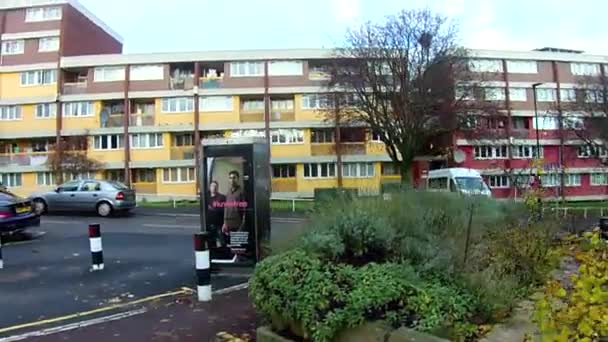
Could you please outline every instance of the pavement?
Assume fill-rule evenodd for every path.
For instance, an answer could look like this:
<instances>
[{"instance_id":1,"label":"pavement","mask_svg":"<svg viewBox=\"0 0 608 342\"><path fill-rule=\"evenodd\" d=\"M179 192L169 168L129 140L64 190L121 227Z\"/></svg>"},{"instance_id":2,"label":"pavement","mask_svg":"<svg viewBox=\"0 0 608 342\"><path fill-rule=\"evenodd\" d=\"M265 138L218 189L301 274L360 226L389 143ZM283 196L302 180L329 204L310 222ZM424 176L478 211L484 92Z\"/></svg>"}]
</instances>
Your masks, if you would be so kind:
<instances>
[{"instance_id":1,"label":"pavement","mask_svg":"<svg viewBox=\"0 0 608 342\"><path fill-rule=\"evenodd\" d=\"M58 216L43 216L41 226L31 231L35 239L9 243L3 246L4 266L0 274L0 342L17 341L44 333L45 337L35 337L46 341L63 340L84 341L80 334L90 334L93 341L108 341L96 338L112 331L112 341L174 341L172 333L182 336L178 341L189 341L189 334L198 341L206 341L206 336L212 336L219 331L230 328L235 316L247 313L251 319L239 318L240 326L256 322L246 297L246 291L234 285L246 284L252 269L224 269L212 275L212 288L220 294L214 305L192 303L195 299L195 278L192 234L200 230L199 217L183 215L168 216L145 214L138 211L133 216L116 218L101 218L82 215ZM101 223L105 269L98 272L90 272L91 260L87 228L90 223ZM272 241L289 237L292 231L305 225L305 221L297 218L272 218ZM127 322L158 328L158 336L129 331ZM197 331L187 329L189 325L180 322L196 321ZM181 304L176 304L176 298L181 300ZM220 317L214 320L207 317ZM226 290L235 292L222 293Z\"/></svg>"}]
</instances>

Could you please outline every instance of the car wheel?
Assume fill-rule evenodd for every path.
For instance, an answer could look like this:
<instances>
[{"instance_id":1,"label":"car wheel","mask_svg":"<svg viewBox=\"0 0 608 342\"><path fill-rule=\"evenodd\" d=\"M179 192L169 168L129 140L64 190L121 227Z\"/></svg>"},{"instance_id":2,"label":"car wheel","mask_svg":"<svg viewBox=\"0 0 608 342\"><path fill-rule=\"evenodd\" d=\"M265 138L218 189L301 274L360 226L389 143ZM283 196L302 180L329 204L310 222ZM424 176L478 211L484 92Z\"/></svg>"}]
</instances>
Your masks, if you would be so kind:
<instances>
[{"instance_id":1,"label":"car wheel","mask_svg":"<svg viewBox=\"0 0 608 342\"><path fill-rule=\"evenodd\" d=\"M112 212L112 208L110 204L106 202L102 202L97 205L97 211L98 215L102 217L106 217L110 215Z\"/></svg>"},{"instance_id":2,"label":"car wheel","mask_svg":"<svg viewBox=\"0 0 608 342\"><path fill-rule=\"evenodd\" d=\"M41 215L47 212L47 206L44 200L40 199L35 199L33 202L34 211L37 215Z\"/></svg>"}]
</instances>

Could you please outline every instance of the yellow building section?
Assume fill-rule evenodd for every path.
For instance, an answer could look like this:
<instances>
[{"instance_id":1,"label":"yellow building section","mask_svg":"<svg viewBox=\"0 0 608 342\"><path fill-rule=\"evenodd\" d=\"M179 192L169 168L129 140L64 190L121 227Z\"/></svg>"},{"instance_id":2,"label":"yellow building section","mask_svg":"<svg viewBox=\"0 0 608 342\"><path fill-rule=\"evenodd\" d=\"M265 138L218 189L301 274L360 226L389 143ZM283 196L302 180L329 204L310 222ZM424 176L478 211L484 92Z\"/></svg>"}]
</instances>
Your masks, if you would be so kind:
<instances>
[{"instance_id":1,"label":"yellow building section","mask_svg":"<svg viewBox=\"0 0 608 342\"><path fill-rule=\"evenodd\" d=\"M194 111L186 112L162 112L162 99L156 99L155 104L155 125L159 126L168 125L187 125L194 126Z\"/></svg>"},{"instance_id":2,"label":"yellow building section","mask_svg":"<svg viewBox=\"0 0 608 342\"><path fill-rule=\"evenodd\" d=\"M164 169L160 168L156 170L157 187L158 194L165 196L196 196L196 184L194 180L185 182L173 183L164 181Z\"/></svg>"},{"instance_id":3,"label":"yellow building section","mask_svg":"<svg viewBox=\"0 0 608 342\"><path fill-rule=\"evenodd\" d=\"M302 109L302 95L298 94L299 95L295 95L294 105L295 109L295 121L321 121L325 119L326 115L324 111L317 109Z\"/></svg>"},{"instance_id":4,"label":"yellow building section","mask_svg":"<svg viewBox=\"0 0 608 342\"><path fill-rule=\"evenodd\" d=\"M271 153L272 157L284 157L307 156L311 156L311 134L309 129L305 129L303 132L303 143L283 144L271 144Z\"/></svg>"},{"instance_id":5,"label":"yellow building section","mask_svg":"<svg viewBox=\"0 0 608 342\"><path fill-rule=\"evenodd\" d=\"M162 135L162 141L163 143L161 147L139 148L132 146L130 151L131 155L131 161L152 161L171 160L171 133L158 133ZM143 133L148 134L152 135L156 133Z\"/></svg>"},{"instance_id":6,"label":"yellow building section","mask_svg":"<svg viewBox=\"0 0 608 342\"><path fill-rule=\"evenodd\" d=\"M87 152L88 157L102 163L119 162L124 162L125 152L123 148L115 150L96 150L92 148L93 144L92 137L91 138L90 144L91 148Z\"/></svg>"},{"instance_id":7,"label":"yellow building section","mask_svg":"<svg viewBox=\"0 0 608 342\"><path fill-rule=\"evenodd\" d=\"M210 111L200 110L199 115L199 120L200 124L204 125L226 123L239 123L240 113L239 109L240 105L240 100L239 96L232 96L232 111Z\"/></svg>"},{"instance_id":8,"label":"yellow building section","mask_svg":"<svg viewBox=\"0 0 608 342\"><path fill-rule=\"evenodd\" d=\"M14 120L0 120L0 132L29 132L33 131L40 132L48 132L49 136L54 136L56 128L56 121L55 117L45 118L36 118L35 114L36 110L36 105L28 105L20 105L21 118Z\"/></svg>"},{"instance_id":9,"label":"yellow building section","mask_svg":"<svg viewBox=\"0 0 608 342\"><path fill-rule=\"evenodd\" d=\"M32 97L42 97L53 96L57 94L57 87L56 83L41 85L21 85L21 73L2 73L0 76L0 98L5 99Z\"/></svg>"},{"instance_id":10,"label":"yellow building section","mask_svg":"<svg viewBox=\"0 0 608 342\"><path fill-rule=\"evenodd\" d=\"M66 113L63 113L62 120L62 130L81 130L96 129L101 127L100 116L101 106L102 106L100 101L85 101L88 102L92 102L92 106L91 110L92 112L87 115L74 117L70 116Z\"/></svg>"}]
</instances>

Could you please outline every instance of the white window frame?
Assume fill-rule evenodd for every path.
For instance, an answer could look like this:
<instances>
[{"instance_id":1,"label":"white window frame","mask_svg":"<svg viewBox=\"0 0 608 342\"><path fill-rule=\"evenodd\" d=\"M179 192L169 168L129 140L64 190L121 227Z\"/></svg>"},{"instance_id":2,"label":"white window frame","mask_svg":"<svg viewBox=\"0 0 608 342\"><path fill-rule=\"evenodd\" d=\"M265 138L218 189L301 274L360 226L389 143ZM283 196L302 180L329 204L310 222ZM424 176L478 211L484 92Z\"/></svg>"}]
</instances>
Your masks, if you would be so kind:
<instances>
[{"instance_id":1,"label":"white window frame","mask_svg":"<svg viewBox=\"0 0 608 342\"><path fill-rule=\"evenodd\" d=\"M11 188L21 187L22 185L22 173L4 173L0 174L0 182L5 186Z\"/></svg>"},{"instance_id":2,"label":"white window frame","mask_svg":"<svg viewBox=\"0 0 608 342\"><path fill-rule=\"evenodd\" d=\"M255 77L264 76L264 62L258 61L237 61L235 62L230 62L230 77Z\"/></svg>"},{"instance_id":3,"label":"white window frame","mask_svg":"<svg viewBox=\"0 0 608 342\"><path fill-rule=\"evenodd\" d=\"M93 172L82 172L78 173L70 172L66 172L68 173L63 173L63 178L64 182L67 181L81 180L88 179L96 179L96 174Z\"/></svg>"},{"instance_id":4,"label":"white window frame","mask_svg":"<svg viewBox=\"0 0 608 342\"><path fill-rule=\"evenodd\" d=\"M596 76L600 75L600 65L596 63L570 63L570 67L572 75L581 76Z\"/></svg>"},{"instance_id":5,"label":"white window frame","mask_svg":"<svg viewBox=\"0 0 608 342\"><path fill-rule=\"evenodd\" d=\"M124 148L123 136L120 134L115 134L111 135L98 135L94 136L93 141L94 141L93 148L95 150L101 151L120 150ZM101 145L105 142L106 147L105 148ZM113 138L116 143L113 145Z\"/></svg>"},{"instance_id":6,"label":"white window frame","mask_svg":"<svg viewBox=\"0 0 608 342\"><path fill-rule=\"evenodd\" d=\"M588 89L586 90L585 91L585 102L588 103L602 103L604 102L603 95L603 90L597 89Z\"/></svg>"},{"instance_id":7,"label":"white window frame","mask_svg":"<svg viewBox=\"0 0 608 342\"><path fill-rule=\"evenodd\" d=\"M196 174L195 176L196 171L194 167L177 167L173 168L163 168L163 176L162 181L163 183L172 184L191 183L195 182ZM172 170L176 170L176 179L171 179L172 174Z\"/></svg>"},{"instance_id":8,"label":"white window frame","mask_svg":"<svg viewBox=\"0 0 608 342\"><path fill-rule=\"evenodd\" d=\"M62 8L59 6L52 6L50 7L39 7L27 8L26 11L25 22L34 22L47 21L62 20Z\"/></svg>"},{"instance_id":9,"label":"white window frame","mask_svg":"<svg viewBox=\"0 0 608 342\"><path fill-rule=\"evenodd\" d=\"M373 162L348 162L343 164L342 172L344 178L373 178L375 175L375 167Z\"/></svg>"},{"instance_id":10,"label":"white window frame","mask_svg":"<svg viewBox=\"0 0 608 342\"><path fill-rule=\"evenodd\" d=\"M264 100L255 99L248 99L246 100L242 100L241 103L241 110L244 112L257 112L264 111Z\"/></svg>"},{"instance_id":11,"label":"white window frame","mask_svg":"<svg viewBox=\"0 0 608 342\"><path fill-rule=\"evenodd\" d=\"M190 113L194 111L194 100L190 97L174 97L170 98L163 98L161 101L161 113Z\"/></svg>"},{"instance_id":12,"label":"white window frame","mask_svg":"<svg viewBox=\"0 0 608 342\"><path fill-rule=\"evenodd\" d=\"M313 110L327 108L328 106L327 104L328 100L326 96L322 94L303 94L301 98L301 108L304 110Z\"/></svg>"},{"instance_id":13,"label":"white window frame","mask_svg":"<svg viewBox=\"0 0 608 342\"><path fill-rule=\"evenodd\" d=\"M98 67L94 68L94 82L110 82L125 81L125 66L104 66L102 67Z\"/></svg>"},{"instance_id":14,"label":"white window frame","mask_svg":"<svg viewBox=\"0 0 608 342\"><path fill-rule=\"evenodd\" d=\"M156 183L157 181L157 174L156 169L152 168L139 168L137 169L133 169L132 172L133 179L133 183L141 184L145 184ZM154 180L152 181L148 181L145 179L150 178ZM152 175L152 177L146 177L149 176ZM145 181L140 181L143 179ZM142 178L142 174L144 175Z\"/></svg>"},{"instance_id":15,"label":"white window frame","mask_svg":"<svg viewBox=\"0 0 608 342\"><path fill-rule=\"evenodd\" d=\"M54 52L59 51L60 43L60 37L56 36L52 37L42 37L38 39L38 51L41 52Z\"/></svg>"},{"instance_id":16,"label":"white window frame","mask_svg":"<svg viewBox=\"0 0 608 342\"><path fill-rule=\"evenodd\" d=\"M233 100L232 96L201 96L199 103L199 109L204 112L233 112Z\"/></svg>"},{"instance_id":17,"label":"white window frame","mask_svg":"<svg viewBox=\"0 0 608 342\"><path fill-rule=\"evenodd\" d=\"M172 138L172 147L187 147L194 146L194 135L191 133L175 133ZM182 144L178 144L178 141L182 142L180 143Z\"/></svg>"},{"instance_id":18,"label":"white window frame","mask_svg":"<svg viewBox=\"0 0 608 342\"><path fill-rule=\"evenodd\" d=\"M586 145L582 145L577 148L577 157L581 159L595 158L597 157L601 158L605 158L608 157L608 150L605 149L601 147L595 146ZM599 152L596 157L595 149L599 149Z\"/></svg>"},{"instance_id":19,"label":"white window frame","mask_svg":"<svg viewBox=\"0 0 608 342\"><path fill-rule=\"evenodd\" d=\"M335 142L335 131L332 129L311 129L311 144L330 144ZM319 135L323 137L322 141L315 141L315 137L319 137Z\"/></svg>"},{"instance_id":20,"label":"white window frame","mask_svg":"<svg viewBox=\"0 0 608 342\"><path fill-rule=\"evenodd\" d=\"M537 147L533 145L515 145L513 146L512 147L512 151L513 159L533 159L537 156L535 155ZM543 158L543 146L540 146L539 158Z\"/></svg>"},{"instance_id":21,"label":"white window frame","mask_svg":"<svg viewBox=\"0 0 608 342\"><path fill-rule=\"evenodd\" d=\"M130 135L129 140L130 138L130 147L133 149L162 149L164 146L164 138L162 133L135 133Z\"/></svg>"},{"instance_id":22,"label":"white window frame","mask_svg":"<svg viewBox=\"0 0 608 342\"><path fill-rule=\"evenodd\" d=\"M21 106L17 105L7 105L5 106L0 106L0 121L17 121L22 120Z\"/></svg>"},{"instance_id":23,"label":"white window frame","mask_svg":"<svg viewBox=\"0 0 608 342\"><path fill-rule=\"evenodd\" d=\"M583 117L579 116L565 116L563 120L564 120L564 125L563 123L564 128L576 130L581 130L585 128L585 122Z\"/></svg>"},{"instance_id":24,"label":"white window frame","mask_svg":"<svg viewBox=\"0 0 608 342\"><path fill-rule=\"evenodd\" d=\"M53 172L37 172L36 175L36 184L40 186L52 186L56 185L56 183L55 176Z\"/></svg>"},{"instance_id":25,"label":"white window frame","mask_svg":"<svg viewBox=\"0 0 608 342\"><path fill-rule=\"evenodd\" d=\"M566 173L564 179L564 186L569 187L576 187L581 186L582 182L582 175L578 173Z\"/></svg>"},{"instance_id":26,"label":"white window frame","mask_svg":"<svg viewBox=\"0 0 608 342\"><path fill-rule=\"evenodd\" d=\"M572 88L561 88L560 91L560 101L563 102L575 102L576 100L576 89Z\"/></svg>"},{"instance_id":27,"label":"white window frame","mask_svg":"<svg viewBox=\"0 0 608 342\"><path fill-rule=\"evenodd\" d=\"M238 130L233 130L231 134L232 137L265 137L265 133L263 130L251 129L242 129Z\"/></svg>"},{"instance_id":28,"label":"white window frame","mask_svg":"<svg viewBox=\"0 0 608 342\"><path fill-rule=\"evenodd\" d=\"M547 173L541 175L541 186L544 187L556 187L560 185L560 174L556 173ZM547 182L548 178L552 182Z\"/></svg>"},{"instance_id":29,"label":"white window frame","mask_svg":"<svg viewBox=\"0 0 608 342\"><path fill-rule=\"evenodd\" d=\"M538 102L555 102L557 99L557 94L556 89L552 88L536 88L536 97Z\"/></svg>"},{"instance_id":30,"label":"white window frame","mask_svg":"<svg viewBox=\"0 0 608 342\"><path fill-rule=\"evenodd\" d=\"M335 178L337 173L337 168L336 163L329 162L325 163L303 163L304 169L304 173L303 178L308 179L326 179ZM323 165L326 165L327 171L327 176L322 176ZM316 168L317 172L317 176L312 176L312 170ZM306 175L308 169L308 177Z\"/></svg>"},{"instance_id":31,"label":"white window frame","mask_svg":"<svg viewBox=\"0 0 608 342\"><path fill-rule=\"evenodd\" d=\"M509 73L526 74L538 74L538 64L536 61L516 60L507 60L507 69Z\"/></svg>"},{"instance_id":32,"label":"white window frame","mask_svg":"<svg viewBox=\"0 0 608 342\"><path fill-rule=\"evenodd\" d=\"M486 87L488 88L484 88L484 99L487 101L503 101L506 99L505 88L499 87Z\"/></svg>"},{"instance_id":33,"label":"white window frame","mask_svg":"<svg viewBox=\"0 0 608 342\"><path fill-rule=\"evenodd\" d=\"M469 64L470 70L474 72L489 72L496 73L503 72L503 66L501 60L497 59L472 59Z\"/></svg>"},{"instance_id":34,"label":"white window frame","mask_svg":"<svg viewBox=\"0 0 608 342\"><path fill-rule=\"evenodd\" d=\"M275 100L271 100L271 111L286 112L292 112L294 109L294 100L292 99L273 99Z\"/></svg>"},{"instance_id":35,"label":"white window frame","mask_svg":"<svg viewBox=\"0 0 608 342\"><path fill-rule=\"evenodd\" d=\"M510 181L508 176L506 175L491 175L487 177L488 186L493 189L506 189L510 188Z\"/></svg>"},{"instance_id":36,"label":"white window frame","mask_svg":"<svg viewBox=\"0 0 608 342\"><path fill-rule=\"evenodd\" d=\"M21 39L16 39L18 40L10 40L2 41L2 55L17 55L24 54L25 46L25 40Z\"/></svg>"},{"instance_id":37,"label":"white window frame","mask_svg":"<svg viewBox=\"0 0 608 342\"><path fill-rule=\"evenodd\" d=\"M304 131L301 129L275 129L271 131L271 145L282 145L303 144L304 142Z\"/></svg>"},{"instance_id":38,"label":"white window frame","mask_svg":"<svg viewBox=\"0 0 608 342\"><path fill-rule=\"evenodd\" d=\"M559 129L559 118L555 116L550 116L546 115L544 116L539 116L538 119L538 123L541 125L538 125L538 129L541 130L555 130ZM536 118L532 118L532 129L536 129L537 127L537 122Z\"/></svg>"},{"instance_id":39,"label":"white window frame","mask_svg":"<svg viewBox=\"0 0 608 342\"><path fill-rule=\"evenodd\" d=\"M593 186L604 186L608 185L608 173L604 172L599 172L601 173L591 173L590 176L590 185ZM597 181L599 177L602 177L600 182Z\"/></svg>"},{"instance_id":40,"label":"white window frame","mask_svg":"<svg viewBox=\"0 0 608 342\"><path fill-rule=\"evenodd\" d=\"M92 117L94 112L93 108L94 108L93 102L87 101L80 101L76 102L66 102L62 104L62 109L63 109L62 113L63 117L70 118Z\"/></svg>"},{"instance_id":41,"label":"white window frame","mask_svg":"<svg viewBox=\"0 0 608 342\"><path fill-rule=\"evenodd\" d=\"M269 76L303 76L303 61L287 60L284 61L272 61L268 62L268 72Z\"/></svg>"},{"instance_id":42,"label":"white window frame","mask_svg":"<svg viewBox=\"0 0 608 342\"><path fill-rule=\"evenodd\" d=\"M56 83L57 79L57 74L55 69L48 69L46 70L25 71L20 73L20 86L25 87L32 86L51 85Z\"/></svg>"},{"instance_id":43,"label":"white window frame","mask_svg":"<svg viewBox=\"0 0 608 342\"><path fill-rule=\"evenodd\" d=\"M474 147L474 159L479 160L503 159L508 158L507 145L500 145L496 146L490 145L478 145ZM481 156L484 155L486 156Z\"/></svg>"},{"instance_id":44,"label":"white window frame","mask_svg":"<svg viewBox=\"0 0 608 342\"><path fill-rule=\"evenodd\" d=\"M158 80L163 80L165 77L165 69L164 65L160 64L148 64L146 65L134 65L130 67L130 73L129 75L130 81L135 81Z\"/></svg>"},{"instance_id":45,"label":"white window frame","mask_svg":"<svg viewBox=\"0 0 608 342\"><path fill-rule=\"evenodd\" d=\"M510 101L525 102L527 101L527 90L526 88L518 87L512 87L510 88L509 89L509 97Z\"/></svg>"},{"instance_id":46,"label":"white window frame","mask_svg":"<svg viewBox=\"0 0 608 342\"><path fill-rule=\"evenodd\" d=\"M57 109L57 104L55 103L44 103L42 104L37 104L35 110L35 118L38 119L49 119L54 118L56 117Z\"/></svg>"},{"instance_id":47,"label":"white window frame","mask_svg":"<svg viewBox=\"0 0 608 342\"><path fill-rule=\"evenodd\" d=\"M272 178L275 179L285 179L296 178L297 176L297 165L295 164L275 164L273 165L272 166ZM275 171L278 170L279 176L275 176ZM291 172L293 169L293 173Z\"/></svg>"}]
</instances>

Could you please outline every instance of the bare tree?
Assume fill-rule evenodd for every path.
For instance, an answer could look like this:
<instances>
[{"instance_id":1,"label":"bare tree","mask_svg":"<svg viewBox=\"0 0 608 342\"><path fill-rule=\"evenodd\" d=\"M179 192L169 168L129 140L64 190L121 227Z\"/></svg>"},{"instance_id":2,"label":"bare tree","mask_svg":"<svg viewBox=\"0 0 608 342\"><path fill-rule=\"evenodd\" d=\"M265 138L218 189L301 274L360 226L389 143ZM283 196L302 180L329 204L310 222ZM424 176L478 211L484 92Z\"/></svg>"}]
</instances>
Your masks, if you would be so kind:
<instances>
[{"instance_id":1,"label":"bare tree","mask_svg":"<svg viewBox=\"0 0 608 342\"><path fill-rule=\"evenodd\" d=\"M329 116L337 112L341 115L339 122L343 125L355 123L364 124L377 134L385 145L388 154L400 171L402 182L411 183L410 170L415 157L443 144L437 143L460 127L464 117L472 112L487 113L488 102L475 100L474 92L478 87L478 79L473 77L468 68L467 51L457 44L457 30L446 19L427 10L402 11L397 16L390 16L382 23L367 23L355 29L349 30L346 36L344 46L336 50L336 59L340 64L333 70L330 85L334 94L344 94L349 101L349 111L327 111Z\"/></svg>"},{"instance_id":2,"label":"bare tree","mask_svg":"<svg viewBox=\"0 0 608 342\"><path fill-rule=\"evenodd\" d=\"M88 145L88 136L77 136L73 137L63 137L60 142L61 146L55 146L55 153L50 153L47 163L48 167L54 175L58 183L63 182L63 175L67 173L77 174L82 173L95 172L103 169L103 164L96 160L91 158L87 155Z\"/></svg>"}]
</instances>

